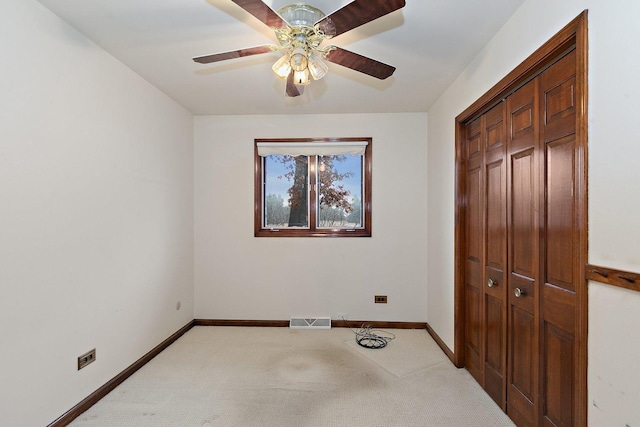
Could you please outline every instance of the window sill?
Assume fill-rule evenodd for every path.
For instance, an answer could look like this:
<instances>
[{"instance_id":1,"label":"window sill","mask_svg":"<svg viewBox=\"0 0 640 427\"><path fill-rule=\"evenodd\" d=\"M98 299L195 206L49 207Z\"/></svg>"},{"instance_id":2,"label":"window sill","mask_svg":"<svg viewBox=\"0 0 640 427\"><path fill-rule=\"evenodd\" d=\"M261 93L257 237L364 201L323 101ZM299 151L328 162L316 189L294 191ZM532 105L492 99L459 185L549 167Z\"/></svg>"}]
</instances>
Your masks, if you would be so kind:
<instances>
[{"instance_id":1,"label":"window sill","mask_svg":"<svg viewBox=\"0 0 640 427\"><path fill-rule=\"evenodd\" d=\"M336 237L340 238L359 237L371 237L371 232L365 229L349 230L345 229L335 230L330 229L324 230L302 230L280 229L262 229L255 232L255 237Z\"/></svg>"}]
</instances>

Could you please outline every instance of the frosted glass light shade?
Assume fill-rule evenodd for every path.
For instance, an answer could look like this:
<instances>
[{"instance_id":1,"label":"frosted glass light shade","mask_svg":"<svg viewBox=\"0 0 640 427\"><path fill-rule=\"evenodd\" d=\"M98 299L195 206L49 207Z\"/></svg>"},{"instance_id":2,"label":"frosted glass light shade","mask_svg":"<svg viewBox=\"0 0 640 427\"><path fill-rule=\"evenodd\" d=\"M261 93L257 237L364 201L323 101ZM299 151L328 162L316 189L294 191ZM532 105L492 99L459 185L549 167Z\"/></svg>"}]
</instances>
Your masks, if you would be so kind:
<instances>
[{"instance_id":1,"label":"frosted glass light shade","mask_svg":"<svg viewBox=\"0 0 640 427\"><path fill-rule=\"evenodd\" d=\"M306 67L304 70L300 71L295 71L294 74L294 84L297 85L308 85L310 82L309 75L309 71Z\"/></svg>"},{"instance_id":2,"label":"frosted glass light shade","mask_svg":"<svg viewBox=\"0 0 640 427\"><path fill-rule=\"evenodd\" d=\"M306 69L308 65L308 60L306 52L303 48L297 47L292 51L290 59L290 64L291 68L295 71L302 71Z\"/></svg>"},{"instance_id":3,"label":"frosted glass light shade","mask_svg":"<svg viewBox=\"0 0 640 427\"><path fill-rule=\"evenodd\" d=\"M280 78L284 80L288 77L292 69L290 63L290 54L285 54L277 61L276 61L272 67L272 69L276 75Z\"/></svg>"},{"instance_id":4,"label":"frosted glass light shade","mask_svg":"<svg viewBox=\"0 0 640 427\"><path fill-rule=\"evenodd\" d=\"M327 73L329 68L325 61L319 55L312 53L308 59L308 67L311 75L314 80L319 80L324 77Z\"/></svg>"}]
</instances>

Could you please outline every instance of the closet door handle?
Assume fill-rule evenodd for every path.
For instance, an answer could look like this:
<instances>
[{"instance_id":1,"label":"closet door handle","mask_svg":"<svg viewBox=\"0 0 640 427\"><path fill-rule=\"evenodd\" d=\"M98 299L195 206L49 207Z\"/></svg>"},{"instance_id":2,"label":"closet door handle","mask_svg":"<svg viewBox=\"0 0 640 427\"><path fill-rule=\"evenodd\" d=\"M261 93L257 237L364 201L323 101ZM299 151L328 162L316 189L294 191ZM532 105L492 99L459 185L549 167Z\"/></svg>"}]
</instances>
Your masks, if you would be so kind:
<instances>
[{"instance_id":1,"label":"closet door handle","mask_svg":"<svg viewBox=\"0 0 640 427\"><path fill-rule=\"evenodd\" d=\"M491 288L498 285L498 282L493 280L494 279L488 279L487 285L490 289Z\"/></svg>"},{"instance_id":2,"label":"closet door handle","mask_svg":"<svg viewBox=\"0 0 640 427\"><path fill-rule=\"evenodd\" d=\"M520 288L515 288L514 293L515 297L518 298L519 298L526 295L526 291Z\"/></svg>"}]
</instances>

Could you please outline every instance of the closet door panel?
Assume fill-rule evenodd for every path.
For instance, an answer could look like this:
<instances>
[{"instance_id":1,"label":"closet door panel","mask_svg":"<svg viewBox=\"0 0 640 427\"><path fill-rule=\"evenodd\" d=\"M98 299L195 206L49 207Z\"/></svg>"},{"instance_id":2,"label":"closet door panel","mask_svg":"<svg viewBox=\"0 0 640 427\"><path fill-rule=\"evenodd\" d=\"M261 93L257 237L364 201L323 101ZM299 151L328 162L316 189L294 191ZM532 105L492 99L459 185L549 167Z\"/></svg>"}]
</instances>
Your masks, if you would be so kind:
<instances>
[{"instance_id":1,"label":"closet door panel","mask_svg":"<svg viewBox=\"0 0 640 427\"><path fill-rule=\"evenodd\" d=\"M485 382L485 388L487 392L499 406L506 407L505 392L504 388L505 384L505 363L504 359L505 351L505 331L506 321L504 314L505 305L503 300L487 294L485 302L486 316L486 329Z\"/></svg>"},{"instance_id":2,"label":"closet door panel","mask_svg":"<svg viewBox=\"0 0 640 427\"><path fill-rule=\"evenodd\" d=\"M575 322L576 316L573 292L547 284L543 290L541 318L543 318L542 335L542 368L543 376L541 390L543 396L542 405L542 418L544 426L574 426L574 414L573 405L575 392L573 375L576 368L575 361L576 352L575 347Z\"/></svg>"},{"instance_id":3,"label":"closet door panel","mask_svg":"<svg viewBox=\"0 0 640 427\"><path fill-rule=\"evenodd\" d=\"M501 102L483 116L485 149L485 237L485 265L484 290L485 326L484 381L485 389L498 405L506 410L506 341L507 337L506 308L506 288L505 284L506 258L506 143L505 103Z\"/></svg>"},{"instance_id":4,"label":"closet door panel","mask_svg":"<svg viewBox=\"0 0 640 427\"><path fill-rule=\"evenodd\" d=\"M531 278L535 277L538 264L537 247L537 227L536 200L533 192L537 187L535 182L537 177L534 150L530 149L513 155L511 161L512 178L511 183L511 218L510 236L512 273Z\"/></svg>"},{"instance_id":5,"label":"closet door panel","mask_svg":"<svg viewBox=\"0 0 640 427\"><path fill-rule=\"evenodd\" d=\"M532 367L535 360L534 355L535 347L534 343L535 331L535 320L533 315L530 310L524 309L517 306L513 306L511 312L511 327L512 327L510 352L515 363L511 363L511 384L513 391L519 392L531 404L534 400L534 388L535 378Z\"/></svg>"},{"instance_id":6,"label":"closet door panel","mask_svg":"<svg viewBox=\"0 0 640 427\"><path fill-rule=\"evenodd\" d=\"M505 233L506 227L506 219L505 215L506 201L506 189L504 160L502 158L491 164L487 165L486 170L487 194L486 213L486 266L499 270L505 270L506 247L505 244L506 237Z\"/></svg>"},{"instance_id":7,"label":"closet door panel","mask_svg":"<svg viewBox=\"0 0 640 427\"><path fill-rule=\"evenodd\" d=\"M544 127L544 141L549 142L571 134L575 134L576 115L576 103L575 50L557 62L540 76L543 93L542 97L543 101Z\"/></svg>"},{"instance_id":8,"label":"closet door panel","mask_svg":"<svg viewBox=\"0 0 640 427\"><path fill-rule=\"evenodd\" d=\"M477 381L482 384L481 348L482 336L482 318L481 314L482 296L481 290L474 286L468 283L466 289L466 310L465 314L466 318L466 329L465 327L466 341L465 350L466 368Z\"/></svg>"},{"instance_id":9,"label":"closet door panel","mask_svg":"<svg viewBox=\"0 0 640 427\"><path fill-rule=\"evenodd\" d=\"M539 113L537 100L538 80L534 79L510 96L507 101L510 134L508 144L509 171L507 192L508 196L508 323L508 398L507 413L520 426L532 426L538 424L538 416L539 332L538 311L537 307L539 279L539 244L540 168Z\"/></svg>"},{"instance_id":10,"label":"closet door panel","mask_svg":"<svg viewBox=\"0 0 640 427\"><path fill-rule=\"evenodd\" d=\"M574 335L568 333L563 329L557 327L545 321L543 336L545 344L545 351L543 357L545 377L543 392L547 398L544 402L543 416L544 426L573 426L573 410L574 390L573 386L574 354Z\"/></svg>"},{"instance_id":11,"label":"closet door panel","mask_svg":"<svg viewBox=\"0 0 640 427\"><path fill-rule=\"evenodd\" d=\"M479 163L481 160L481 126L480 119L476 119L467 125L466 134L466 160L470 170L479 167Z\"/></svg>"},{"instance_id":12,"label":"closet door panel","mask_svg":"<svg viewBox=\"0 0 640 427\"><path fill-rule=\"evenodd\" d=\"M545 154L544 171L545 175L544 216L544 239L542 263L543 283L541 306L541 316L542 332L541 349L543 364L540 378L541 388L541 418L547 426L573 426L575 418L574 406L577 344L576 339L576 279L579 267L575 261L579 253L579 230L576 211L577 151L575 135L576 128L575 81L575 53L570 53L540 75L541 111L545 118L542 129L542 138L545 144Z\"/></svg>"},{"instance_id":13,"label":"closet door panel","mask_svg":"<svg viewBox=\"0 0 640 427\"><path fill-rule=\"evenodd\" d=\"M575 167L574 162L575 147L574 142L574 134L549 143L546 148L546 184L547 188L545 237L546 243L545 260L545 282L568 290L575 291L573 275L574 245L574 180Z\"/></svg>"},{"instance_id":14,"label":"closet door panel","mask_svg":"<svg viewBox=\"0 0 640 427\"><path fill-rule=\"evenodd\" d=\"M483 201L482 194L482 187L481 168L467 172L467 185L469 190L467 202L468 213L467 216L467 225L468 229L467 240L467 262L482 263L482 253L483 231L482 227L483 217L483 212L482 205Z\"/></svg>"},{"instance_id":15,"label":"closet door panel","mask_svg":"<svg viewBox=\"0 0 640 427\"><path fill-rule=\"evenodd\" d=\"M536 271L538 263L537 243L538 237L537 229L536 176L536 164L533 150L527 150L512 157L511 192L511 225L510 229L511 265L509 280L509 354L508 362L509 366L508 413L513 419L522 419L522 425L534 425L535 417L536 393L535 380L538 371L537 364L538 340L535 303L537 291Z\"/></svg>"},{"instance_id":16,"label":"closet door panel","mask_svg":"<svg viewBox=\"0 0 640 427\"><path fill-rule=\"evenodd\" d=\"M468 370L479 383L483 385L483 339L484 333L483 304L483 208L484 204L482 170L481 127L480 118L467 125L466 151L466 186L467 190L466 223L466 240L465 267L466 271L465 290L465 364Z\"/></svg>"}]
</instances>

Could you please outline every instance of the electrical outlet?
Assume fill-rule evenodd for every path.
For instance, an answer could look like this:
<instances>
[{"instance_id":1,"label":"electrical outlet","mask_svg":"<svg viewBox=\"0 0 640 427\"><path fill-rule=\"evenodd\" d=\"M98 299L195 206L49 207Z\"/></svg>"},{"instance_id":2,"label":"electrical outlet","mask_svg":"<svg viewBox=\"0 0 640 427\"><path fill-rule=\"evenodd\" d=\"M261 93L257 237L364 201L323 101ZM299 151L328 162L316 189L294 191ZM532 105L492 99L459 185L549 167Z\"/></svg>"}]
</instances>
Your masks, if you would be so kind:
<instances>
[{"instance_id":1,"label":"electrical outlet","mask_svg":"<svg viewBox=\"0 0 640 427\"><path fill-rule=\"evenodd\" d=\"M374 301L376 303L381 303L386 304L387 302L387 296L385 295L376 295Z\"/></svg>"},{"instance_id":2,"label":"electrical outlet","mask_svg":"<svg viewBox=\"0 0 640 427\"><path fill-rule=\"evenodd\" d=\"M340 320L348 320L348 313L337 313L336 316L337 319Z\"/></svg>"},{"instance_id":3,"label":"electrical outlet","mask_svg":"<svg viewBox=\"0 0 640 427\"><path fill-rule=\"evenodd\" d=\"M96 360L96 349L93 349L88 352L78 357L78 370L79 370L85 367Z\"/></svg>"}]
</instances>

